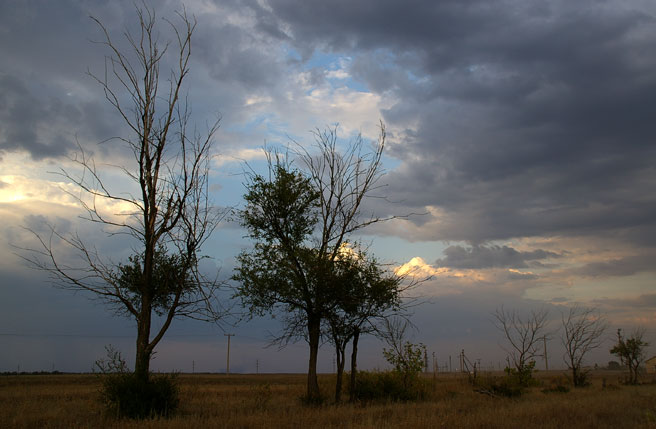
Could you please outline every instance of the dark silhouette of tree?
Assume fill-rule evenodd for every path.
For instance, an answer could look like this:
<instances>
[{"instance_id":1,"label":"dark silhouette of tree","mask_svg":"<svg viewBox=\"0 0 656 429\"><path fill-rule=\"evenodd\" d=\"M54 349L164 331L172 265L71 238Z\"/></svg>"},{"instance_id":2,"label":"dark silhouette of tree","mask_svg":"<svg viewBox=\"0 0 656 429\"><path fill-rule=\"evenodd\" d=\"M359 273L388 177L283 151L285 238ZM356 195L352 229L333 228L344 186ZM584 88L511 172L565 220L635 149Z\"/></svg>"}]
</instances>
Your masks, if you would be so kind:
<instances>
[{"instance_id":1,"label":"dark silhouette of tree","mask_svg":"<svg viewBox=\"0 0 656 429\"><path fill-rule=\"evenodd\" d=\"M604 318L594 309L575 306L569 309L568 313L562 314L561 318L563 326L563 331L562 342L565 347L565 353L564 358L565 362L572 373L572 380L575 387L586 385L587 371L582 369L585 355L592 350L599 347L603 342L603 336L607 328L607 324Z\"/></svg>"},{"instance_id":2,"label":"dark silhouette of tree","mask_svg":"<svg viewBox=\"0 0 656 429\"><path fill-rule=\"evenodd\" d=\"M638 372L640 364L645 360L645 348L649 346L649 344L643 340L645 330L640 328L635 330L630 337L626 338L622 335L622 330L618 328L617 335L618 339L616 344L609 352L619 357L622 365L626 365L629 370L629 376L627 380L628 384L637 384L638 380Z\"/></svg>"},{"instance_id":3,"label":"dark silhouette of tree","mask_svg":"<svg viewBox=\"0 0 656 429\"><path fill-rule=\"evenodd\" d=\"M140 28L136 34L126 30L124 34L129 46L124 52L118 47L101 21L92 17L104 34L102 45L109 51L103 76L89 73L103 89L105 97L126 124L131 136L118 138L133 154L134 164L116 167L135 186L118 191L113 189L81 146L79 155L72 159L82 172L78 175L62 170L61 175L78 186L80 193L71 193L85 210L87 220L102 226L109 236L130 236L135 253L126 264L115 264L103 257L95 247L77 234L65 235L51 227L49 237L35 233L41 247L29 249L25 258L36 267L48 271L57 285L77 291L85 291L121 313L135 319L137 324L135 377L148 382L150 360L154 349L176 316L217 321L220 317L215 293L220 283L204 277L198 269L201 248L223 215L212 207L208 199L208 174L212 153L213 136L218 128L219 120L210 125L205 135L189 128L190 111L183 93L183 82L188 75L192 36L197 22L183 11L177 14L176 21L164 20L164 28L159 27L154 10L144 6L135 9ZM62 243L77 252L83 263L77 267L61 260L55 248ZM174 42L163 44L158 41L162 29L170 29ZM105 208L104 203L122 205L130 208L119 215ZM153 312L163 317L162 326L151 335ZM166 58L171 59L172 66L167 77L160 76L160 67Z\"/></svg>"},{"instance_id":4,"label":"dark silhouette of tree","mask_svg":"<svg viewBox=\"0 0 656 429\"><path fill-rule=\"evenodd\" d=\"M316 370L322 323L332 306L330 287L333 266L350 234L382 219L371 215L365 218L361 212L363 201L379 188L378 182L382 174L381 158L385 142L385 129L381 122L381 131L378 143L370 152L366 150L363 140L359 135L342 154L337 147L337 127L314 133L316 154L297 144L295 154L303 167L303 171L292 168L288 158L269 152L269 177L251 174L247 183L246 208L242 214L242 222L256 242L254 249L239 256L238 265L234 279L241 283L237 293L244 305L256 313L271 312L282 306L289 315L284 334L278 339L283 342L303 336L309 344L310 352L308 374L307 399L312 402L320 399Z\"/></svg>"},{"instance_id":5,"label":"dark silhouette of tree","mask_svg":"<svg viewBox=\"0 0 656 429\"><path fill-rule=\"evenodd\" d=\"M352 340L351 371L351 392L356 383L358 342L361 334L366 333L377 332L376 322L388 316L402 311L402 292L413 284L404 284L404 277L384 270L379 262L357 246L351 247L346 245L333 265L330 307L325 318L327 336L335 348L337 373L335 396L335 403L341 400L342 381L346 356L345 352L347 344Z\"/></svg>"},{"instance_id":6,"label":"dark silhouette of tree","mask_svg":"<svg viewBox=\"0 0 656 429\"><path fill-rule=\"evenodd\" d=\"M542 356L539 351L539 344L546 335L545 331L547 323L547 311L543 309L531 312L527 317L523 317L515 311L507 311L502 307L493 314L498 329L502 331L510 347L505 349L521 383L525 384L529 382L532 376L532 371L535 364L534 358L538 356Z\"/></svg>"}]
</instances>

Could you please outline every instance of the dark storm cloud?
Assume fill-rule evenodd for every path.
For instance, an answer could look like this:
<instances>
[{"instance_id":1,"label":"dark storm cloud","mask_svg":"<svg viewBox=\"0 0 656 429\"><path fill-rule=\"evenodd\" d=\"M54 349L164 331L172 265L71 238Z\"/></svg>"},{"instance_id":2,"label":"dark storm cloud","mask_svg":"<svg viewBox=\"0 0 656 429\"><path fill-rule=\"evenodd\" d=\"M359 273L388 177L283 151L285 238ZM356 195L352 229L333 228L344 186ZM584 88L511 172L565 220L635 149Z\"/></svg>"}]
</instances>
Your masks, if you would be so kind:
<instances>
[{"instance_id":1,"label":"dark storm cloud","mask_svg":"<svg viewBox=\"0 0 656 429\"><path fill-rule=\"evenodd\" d=\"M568 270L566 273L580 276L596 278L601 277L618 277L629 276L643 272L652 272L656 271L656 266L654 262L656 259L656 254L652 252L645 254L621 258L600 262L589 263L579 268Z\"/></svg>"},{"instance_id":2,"label":"dark storm cloud","mask_svg":"<svg viewBox=\"0 0 656 429\"><path fill-rule=\"evenodd\" d=\"M462 246L451 246L444 250L445 258L439 259L435 262L435 266L466 269L501 268L526 268L533 265L540 260L561 257L557 253L541 250L522 252L508 246L476 246L467 248Z\"/></svg>"},{"instance_id":3,"label":"dark storm cloud","mask_svg":"<svg viewBox=\"0 0 656 429\"><path fill-rule=\"evenodd\" d=\"M598 299L594 300L595 304L614 307L637 308L652 308L656 307L656 294L644 294L634 298L622 299Z\"/></svg>"},{"instance_id":4,"label":"dark storm cloud","mask_svg":"<svg viewBox=\"0 0 656 429\"><path fill-rule=\"evenodd\" d=\"M55 2L35 1L0 5L0 138L0 151L26 151L35 159L62 157L76 149L76 136L84 147L114 137L123 136L128 132L115 111L108 105L99 86L86 72L102 77L105 71L104 59L109 53L104 45L92 42L103 40L102 31L90 16L97 17L108 30L114 43L124 52L131 52L123 32L138 33L134 2L87 2L69 1ZM244 120L242 108L246 97L254 92L275 92L285 64L270 36L254 32L245 22L250 10L244 2L221 2L219 12L209 14L190 5L187 9L188 15L197 17L198 23L194 34L191 73L186 82L185 90L189 90L195 120L201 124L218 114L224 117L223 123L233 125ZM158 2L153 5L158 21L160 42L164 44L174 36L162 19L167 17L176 23L175 12L182 8L179 2ZM166 64L161 67L164 74L168 68Z\"/></svg>"},{"instance_id":5,"label":"dark storm cloud","mask_svg":"<svg viewBox=\"0 0 656 429\"><path fill-rule=\"evenodd\" d=\"M635 2L492 2L420 1L332 2L271 0L272 13L292 37L294 45L302 52L315 48L353 56L351 73L375 92L387 93L399 101L384 113L384 119L397 134L390 134L390 153L405 162L388 176L392 199L403 200L407 207L435 206L441 210L440 222L435 222L432 231L422 230L422 239L466 240L475 243L521 236L617 234L653 246L656 217L656 197L652 191L656 181L653 166L656 161L656 120L656 58L652 53L656 35L655 7Z\"/></svg>"},{"instance_id":6,"label":"dark storm cloud","mask_svg":"<svg viewBox=\"0 0 656 429\"><path fill-rule=\"evenodd\" d=\"M44 99L32 93L20 79L12 76L0 76L0 123L4 124L0 132L0 151L14 151L20 149L27 151L35 159L63 156L75 145L71 134L66 135L56 129L56 123L73 123L79 119L82 113L73 106L64 104L56 98Z\"/></svg>"}]
</instances>

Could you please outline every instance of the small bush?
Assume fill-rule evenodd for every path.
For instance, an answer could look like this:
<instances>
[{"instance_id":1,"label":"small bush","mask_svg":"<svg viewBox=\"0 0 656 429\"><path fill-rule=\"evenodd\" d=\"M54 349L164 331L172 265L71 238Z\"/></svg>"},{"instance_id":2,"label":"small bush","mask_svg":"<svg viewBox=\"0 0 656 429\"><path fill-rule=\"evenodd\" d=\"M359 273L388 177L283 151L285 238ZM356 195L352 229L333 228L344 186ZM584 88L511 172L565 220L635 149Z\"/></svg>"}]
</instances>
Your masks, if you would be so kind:
<instances>
[{"instance_id":1,"label":"small bush","mask_svg":"<svg viewBox=\"0 0 656 429\"><path fill-rule=\"evenodd\" d=\"M95 362L96 368L100 371L102 379L101 393L101 400L109 413L118 417L136 418L140 419L157 416L168 417L176 410L179 404L179 391L175 374L167 375L150 375L148 380L139 379L134 373L129 371L127 365L120 352L110 345L105 347L107 359L100 359Z\"/></svg>"},{"instance_id":2,"label":"small bush","mask_svg":"<svg viewBox=\"0 0 656 429\"><path fill-rule=\"evenodd\" d=\"M518 397L522 395L524 388L518 377L508 375L503 377L492 377L478 378L475 383L476 390L482 393L511 398Z\"/></svg>"},{"instance_id":3,"label":"small bush","mask_svg":"<svg viewBox=\"0 0 656 429\"><path fill-rule=\"evenodd\" d=\"M260 411L265 410L270 402L272 397L271 386L268 382L267 384L259 384L251 386L250 389L249 396L247 400L246 405L251 407L253 410Z\"/></svg>"},{"instance_id":4,"label":"small bush","mask_svg":"<svg viewBox=\"0 0 656 429\"><path fill-rule=\"evenodd\" d=\"M118 417L136 418L140 419L157 416L168 417L176 410L179 404L179 392L175 375L151 375L148 381L143 381L130 372L125 373L107 374L102 382L101 397L108 411Z\"/></svg>"},{"instance_id":5,"label":"small bush","mask_svg":"<svg viewBox=\"0 0 656 429\"><path fill-rule=\"evenodd\" d=\"M571 390L570 389L569 387L561 384L557 384L559 385L552 386L548 388L543 389L542 392L545 393L567 393Z\"/></svg>"},{"instance_id":6,"label":"small bush","mask_svg":"<svg viewBox=\"0 0 656 429\"><path fill-rule=\"evenodd\" d=\"M539 381L537 379L533 378L533 374L535 366L535 361L531 361L523 365L520 369L508 367L507 366L504 370L508 378L514 380L511 382L519 384L522 387L527 387L539 385Z\"/></svg>"},{"instance_id":7,"label":"small bush","mask_svg":"<svg viewBox=\"0 0 656 429\"><path fill-rule=\"evenodd\" d=\"M521 396L524 392L526 388L541 385L540 381L532 376L534 361L531 364L526 366L522 371L518 371L514 368L505 368L506 375L502 377L488 377L478 378L474 380L474 385L476 389L482 393L511 398Z\"/></svg>"},{"instance_id":8,"label":"small bush","mask_svg":"<svg viewBox=\"0 0 656 429\"><path fill-rule=\"evenodd\" d=\"M425 382L418 377L407 378L404 374L397 371L376 372L358 371L355 389L355 396L358 401L366 402L383 400L392 401L414 401L424 399L427 393L427 388Z\"/></svg>"}]
</instances>

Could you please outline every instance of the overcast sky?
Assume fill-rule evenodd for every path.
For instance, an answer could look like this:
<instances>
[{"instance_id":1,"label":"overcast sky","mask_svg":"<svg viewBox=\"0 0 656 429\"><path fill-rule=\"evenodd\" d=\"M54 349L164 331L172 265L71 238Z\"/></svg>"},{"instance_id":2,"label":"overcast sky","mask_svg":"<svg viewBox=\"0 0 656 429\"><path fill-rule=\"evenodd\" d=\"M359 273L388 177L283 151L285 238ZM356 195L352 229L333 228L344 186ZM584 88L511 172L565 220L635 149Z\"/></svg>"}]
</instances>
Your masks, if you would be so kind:
<instances>
[{"instance_id":1,"label":"overcast sky","mask_svg":"<svg viewBox=\"0 0 656 429\"><path fill-rule=\"evenodd\" d=\"M261 0L241 1L185 1L187 12L198 18L187 88L195 120L201 127L220 114L222 126L216 136L217 158L212 171L212 197L218 206L241 205L243 161L260 169L263 143L284 145L292 138L310 147L313 129L338 124L344 143L360 132L365 139L377 139L379 120L387 126L385 193L389 202L371 201L366 204L379 215L424 213L372 227L361 238L380 259L398 266L408 263L434 278L415 292L426 302L415 309L413 340L424 342L443 364L464 348L468 355L492 366L504 360L501 337L491 324L491 313L502 305L522 311L547 307L556 330L562 309L577 304L598 307L610 320L609 342L591 359L605 365L615 328L647 327L647 341L656 342L656 53L656 2L635 0L523 1ZM11 246L28 246L31 238L22 227L42 230L48 222L64 232L79 232L116 261L130 254L127 244L78 219L80 208L66 192L72 186L53 172L70 168L78 143L101 164L131 165L117 141L106 139L128 134L88 72L103 73L105 55L98 26L88 16L98 17L122 47L122 31L136 29L133 1L0 1L0 370L89 370L107 343L115 344L132 357L135 329L129 320L116 318L86 296L53 288L44 274L28 269ZM154 360L154 369L224 371L226 337L218 327L185 322L174 324ZM305 371L308 347L302 343L281 351L262 347L276 322L257 320L231 328L234 371L254 371L257 360L261 371ZM236 253L248 245L237 225L223 225L204 248L226 279L231 274ZM369 339L363 352L363 367L384 366L379 342ZM183 4L174 0L152 2L160 18L171 18ZM332 350L326 345L321 352L320 371L332 371ZM118 189L126 182L108 166L105 177ZM560 365L558 335L551 342ZM162 26L162 42L171 37Z\"/></svg>"}]
</instances>

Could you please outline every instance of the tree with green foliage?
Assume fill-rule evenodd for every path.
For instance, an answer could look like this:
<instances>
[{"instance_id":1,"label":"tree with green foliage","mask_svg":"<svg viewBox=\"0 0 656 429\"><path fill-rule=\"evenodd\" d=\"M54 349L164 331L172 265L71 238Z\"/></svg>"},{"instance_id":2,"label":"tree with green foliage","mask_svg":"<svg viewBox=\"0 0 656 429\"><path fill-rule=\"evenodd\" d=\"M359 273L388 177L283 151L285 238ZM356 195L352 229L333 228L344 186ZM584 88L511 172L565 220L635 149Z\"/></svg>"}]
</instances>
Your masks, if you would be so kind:
<instances>
[{"instance_id":1,"label":"tree with green foliage","mask_svg":"<svg viewBox=\"0 0 656 429\"><path fill-rule=\"evenodd\" d=\"M247 204L242 213L242 225L247 228L252 239L256 240L253 250L241 252L237 258L238 265L233 279L239 283L236 294L253 315L275 313L279 308L289 315L287 321L296 320L287 324L291 336L298 334L300 325L304 322L310 349L310 361L308 373L308 398L316 398L318 394L318 385L316 377L316 365L321 329L321 321L325 297L319 283L321 262L312 246L310 239L316 220L317 193L312 187L308 179L299 172L292 169L276 156L274 164L270 163L271 173L270 181L258 175L247 185L248 193L244 196Z\"/></svg>"},{"instance_id":2,"label":"tree with green foliage","mask_svg":"<svg viewBox=\"0 0 656 429\"><path fill-rule=\"evenodd\" d=\"M396 318L384 319L384 330L381 335L390 347L383 350L383 354L386 359L393 367L395 372L402 376L404 389L410 389L420 373L424 365L424 355L426 351L425 345L421 343L415 344L406 340L406 331L409 324L407 320Z\"/></svg>"},{"instance_id":3,"label":"tree with green foliage","mask_svg":"<svg viewBox=\"0 0 656 429\"><path fill-rule=\"evenodd\" d=\"M242 224L255 242L254 249L240 253L234 278L239 284L237 295L253 314L273 313L279 309L286 310L285 330L279 339L282 343L300 337L307 339L310 350L307 391L307 399L312 402L320 400L316 369L318 353L322 331L321 326L332 307L331 294L333 267L350 235L364 227L382 220L373 216L361 217L362 204L378 187L378 182L382 174L381 158L385 140L385 130L381 123L381 133L377 144L369 152L364 148L364 140L359 136L342 152L338 147L337 128L314 132L316 154L297 144L295 154L303 167L302 171L292 167L291 161L277 153L268 153L269 177L251 173L247 185L246 206L241 215Z\"/></svg>"},{"instance_id":4,"label":"tree with green foliage","mask_svg":"<svg viewBox=\"0 0 656 429\"><path fill-rule=\"evenodd\" d=\"M331 304L325 319L329 340L334 345L336 354L337 378L335 394L335 402L341 401L342 380L346 356L345 352L347 344L352 340L351 371L350 387L356 386L358 340L362 333L376 332L376 321L392 313L400 312L402 308L401 293L406 289L403 285L403 277L383 270L380 263L357 246L346 248L334 262L332 271ZM354 400L353 391L350 400Z\"/></svg>"},{"instance_id":5,"label":"tree with green foliage","mask_svg":"<svg viewBox=\"0 0 656 429\"><path fill-rule=\"evenodd\" d=\"M640 364L645 360L645 350L650 344L643 340L644 334L644 329L637 329L632 333L630 337L626 338L622 335L622 330L618 328L617 335L618 339L616 344L609 352L619 357L622 365L626 365L629 370L629 375L627 381L630 384L637 384L638 380L638 372Z\"/></svg>"}]
</instances>

